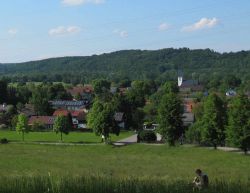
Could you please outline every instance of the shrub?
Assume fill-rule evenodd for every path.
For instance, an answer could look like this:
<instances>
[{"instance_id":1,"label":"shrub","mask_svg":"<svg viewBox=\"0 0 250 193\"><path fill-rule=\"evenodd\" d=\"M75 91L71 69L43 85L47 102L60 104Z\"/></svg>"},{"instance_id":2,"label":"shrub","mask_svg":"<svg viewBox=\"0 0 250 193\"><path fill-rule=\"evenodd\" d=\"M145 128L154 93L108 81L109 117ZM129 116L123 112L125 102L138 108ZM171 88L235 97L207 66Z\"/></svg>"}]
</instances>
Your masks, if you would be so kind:
<instances>
[{"instance_id":1,"label":"shrub","mask_svg":"<svg viewBox=\"0 0 250 193\"><path fill-rule=\"evenodd\" d=\"M149 131L143 130L139 132L138 135L138 142L148 142L148 143L152 142L156 142L157 138L157 137L154 131Z\"/></svg>"},{"instance_id":2,"label":"shrub","mask_svg":"<svg viewBox=\"0 0 250 193\"><path fill-rule=\"evenodd\" d=\"M5 138L2 138L0 141L1 144L7 144L8 142L9 141Z\"/></svg>"}]
</instances>

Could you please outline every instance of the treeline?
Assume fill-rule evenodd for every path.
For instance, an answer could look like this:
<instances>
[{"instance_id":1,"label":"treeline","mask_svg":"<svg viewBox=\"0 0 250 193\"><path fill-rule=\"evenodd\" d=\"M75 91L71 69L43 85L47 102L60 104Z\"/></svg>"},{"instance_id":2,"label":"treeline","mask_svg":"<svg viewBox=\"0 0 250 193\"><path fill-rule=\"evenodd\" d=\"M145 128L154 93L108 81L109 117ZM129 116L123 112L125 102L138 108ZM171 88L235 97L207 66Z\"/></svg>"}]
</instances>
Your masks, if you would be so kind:
<instances>
[{"instance_id":1,"label":"treeline","mask_svg":"<svg viewBox=\"0 0 250 193\"><path fill-rule=\"evenodd\" d=\"M95 79L105 78L114 82L118 82L123 79L138 80L144 80L148 79L155 80L162 83L168 80L175 80L179 68L183 71L185 78L192 78L198 80L202 83L211 87L215 85L217 86L223 84L222 79L229 75L233 75L246 85L250 79L250 51L244 51L233 53L224 53L222 54L208 49L202 50L191 50L187 48L177 49L170 48L154 51L130 50L114 52L109 54L95 55L87 57L72 57L56 58L17 64L0 64L0 75L9 77L12 82L44 81L55 82L63 82L76 84L81 83L88 83Z\"/></svg>"},{"instance_id":2,"label":"treeline","mask_svg":"<svg viewBox=\"0 0 250 193\"><path fill-rule=\"evenodd\" d=\"M22 111L26 104L32 104L36 115L51 115L53 112L52 108L49 102L51 100L58 99L67 100L71 100L72 96L68 93L65 87L61 84L57 84L45 83L39 85L31 84L33 83L27 84L20 84L14 87L8 85L7 81L3 80L0 80L0 105L6 104L6 110L0 112L0 126L11 127L16 124L18 112Z\"/></svg>"},{"instance_id":3,"label":"treeline","mask_svg":"<svg viewBox=\"0 0 250 193\"><path fill-rule=\"evenodd\" d=\"M186 132L186 136L187 140L191 143L197 143L203 145L211 145L216 149L217 146L231 146L241 148L246 153L250 147L250 101L247 96L242 93L233 98L227 99L222 97L217 94L213 93L203 99L203 100L194 110L196 121Z\"/></svg>"}]
</instances>

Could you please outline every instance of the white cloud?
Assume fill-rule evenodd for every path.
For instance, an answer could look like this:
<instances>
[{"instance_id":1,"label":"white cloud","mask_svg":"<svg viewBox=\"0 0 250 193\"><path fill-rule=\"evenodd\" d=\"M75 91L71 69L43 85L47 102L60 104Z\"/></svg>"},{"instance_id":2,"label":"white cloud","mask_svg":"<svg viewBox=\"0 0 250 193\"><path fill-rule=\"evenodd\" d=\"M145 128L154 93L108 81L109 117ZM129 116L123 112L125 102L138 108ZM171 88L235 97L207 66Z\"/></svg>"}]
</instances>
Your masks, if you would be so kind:
<instances>
[{"instance_id":1,"label":"white cloud","mask_svg":"<svg viewBox=\"0 0 250 193\"><path fill-rule=\"evenodd\" d=\"M128 32L126 31L121 31L120 33L120 37L124 38L128 37Z\"/></svg>"},{"instance_id":2,"label":"white cloud","mask_svg":"<svg viewBox=\"0 0 250 193\"><path fill-rule=\"evenodd\" d=\"M66 5L67 6L76 6L89 3L96 4L100 4L105 2L105 0L62 0L62 4Z\"/></svg>"},{"instance_id":3,"label":"white cloud","mask_svg":"<svg viewBox=\"0 0 250 193\"><path fill-rule=\"evenodd\" d=\"M77 26L69 26L67 27L63 26L59 26L59 27L51 29L50 31L49 29L49 35L53 36L57 36L68 35L79 33L81 30L81 28Z\"/></svg>"},{"instance_id":4,"label":"white cloud","mask_svg":"<svg viewBox=\"0 0 250 193\"><path fill-rule=\"evenodd\" d=\"M126 30L122 30L116 29L112 32L114 33L117 34L122 38L124 38L128 37L129 34L128 33Z\"/></svg>"},{"instance_id":5,"label":"white cloud","mask_svg":"<svg viewBox=\"0 0 250 193\"><path fill-rule=\"evenodd\" d=\"M16 35L18 32L18 30L16 29L9 29L8 32L9 35Z\"/></svg>"},{"instance_id":6,"label":"white cloud","mask_svg":"<svg viewBox=\"0 0 250 193\"><path fill-rule=\"evenodd\" d=\"M193 24L188 26L184 26L182 29L182 31L190 32L199 30L204 29L212 28L216 26L219 22L220 21L216 18L210 18L212 19L207 18L203 18L201 19L197 22Z\"/></svg>"},{"instance_id":7,"label":"white cloud","mask_svg":"<svg viewBox=\"0 0 250 193\"><path fill-rule=\"evenodd\" d=\"M169 29L170 27L170 25L166 23L162 23L158 26L158 30L161 31L165 31Z\"/></svg>"}]
</instances>

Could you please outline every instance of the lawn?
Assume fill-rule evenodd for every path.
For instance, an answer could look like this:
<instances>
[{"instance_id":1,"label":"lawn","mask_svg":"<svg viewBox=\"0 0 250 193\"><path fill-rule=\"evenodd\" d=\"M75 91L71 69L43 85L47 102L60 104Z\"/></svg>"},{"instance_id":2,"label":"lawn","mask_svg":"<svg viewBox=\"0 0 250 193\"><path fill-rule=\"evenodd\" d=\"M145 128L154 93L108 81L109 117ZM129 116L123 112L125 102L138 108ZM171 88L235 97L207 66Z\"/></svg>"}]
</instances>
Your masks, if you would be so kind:
<instances>
[{"instance_id":1,"label":"lawn","mask_svg":"<svg viewBox=\"0 0 250 193\"><path fill-rule=\"evenodd\" d=\"M170 148L165 145L148 145L138 144L121 147L114 147L110 145L63 146L47 145L14 144L8 144L4 145L0 145L0 172L1 176L38 176L43 175L48 177L48 173L54 176L89 176L93 175L126 178L133 177L143 179L159 179L168 181L175 180L182 180L189 181L193 179L195 168L202 168L209 176L211 181L224 180L237 183L238 181L247 182L250 178L250 157L234 153L222 152L223 151L194 147L184 147Z\"/></svg>"},{"instance_id":2,"label":"lawn","mask_svg":"<svg viewBox=\"0 0 250 193\"><path fill-rule=\"evenodd\" d=\"M82 143L100 143L101 141L101 137L97 136L93 133L89 132L71 132L67 135L63 134L63 142ZM25 142L59 142L60 140L60 133L56 134L55 132L30 132L25 134ZM15 131L0 131L0 139L3 138L7 138L9 141L14 142L18 142L22 141L22 134L20 134ZM111 139L112 141L116 141L130 136L133 135L133 132L128 131L123 131L122 133L121 131L119 136L113 135L111 135Z\"/></svg>"}]
</instances>

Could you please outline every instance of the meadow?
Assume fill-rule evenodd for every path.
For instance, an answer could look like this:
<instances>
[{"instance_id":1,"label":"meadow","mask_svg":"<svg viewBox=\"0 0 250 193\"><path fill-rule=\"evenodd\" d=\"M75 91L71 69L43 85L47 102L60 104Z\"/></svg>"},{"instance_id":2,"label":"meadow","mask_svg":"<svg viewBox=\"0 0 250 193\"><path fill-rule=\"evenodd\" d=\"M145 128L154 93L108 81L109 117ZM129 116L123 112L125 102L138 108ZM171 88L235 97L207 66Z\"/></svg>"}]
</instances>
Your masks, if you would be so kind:
<instances>
[{"instance_id":1,"label":"meadow","mask_svg":"<svg viewBox=\"0 0 250 193\"><path fill-rule=\"evenodd\" d=\"M202 169L210 176L210 189L203 192L212 193L249 193L250 177L250 157L234 153L224 152L217 150L195 147L181 147L171 148L166 145L152 145L138 144L119 147L108 145L60 146L52 145L11 144L0 145L0 192L8 193L11 192L23 192L27 193L32 192L75 193L79 192L98 193L126 192L127 193L159 193L163 192L174 193L189 193L193 191L190 183L195 175L194 171L197 167Z\"/></svg>"},{"instance_id":2,"label":"meadow","mask_svg":"<svg viewBox=\"0 0 250 193\"><path fill-rule=\"evenodd\" d=\"M67 135L63 134L63 142L70 143L100 143L101 141L101 137L97 136L93 133L89 132L71 132ZM60 133L56 134L55 132L28 132L30 133L25 133L25 142L60 142ZM22 142L22 134L15 131L11 131L7 130L9 131L0 131L0 139L5 138L12 142ZM124 131L120 132L119 136L113 135L111 135L111 141L116 141L130 136L134 133L132 132L127 131Z\"/></svg>"},{"instance_id":3,"label":"meadow","mask_svg":"<svg viewBox=\"0 0 250 193\"><path fill-rule=\"evenodd\" d=\"M25 135L25 143L22 143L21 135L14 131L0 131L0 138L7 138L11 143L0 145L0 193L10 193L14 192L33 193L33 192L40 193L50 192L55 193L116 193L189 193L193 191L191 183L195 175L194 170L199 167L208 174L210 181L210 188L201 192L210 193L249 193L250 181L250 156L229 152L220 151L207 148L186 146L172 147L162 144L137 144L122 146L105 145L100 142L100 137L96 136L92 133L79 133L73 132L68 135L63 135L65 145L53 145L53 142L59 142L60 136L52 132L31 132ZM112 141L114 141L130 136L133 132L121 132L121 136L112 136ZM32 142L52 142L46 145L32 144ZM76 145L66 145L69 143L84 143L80 146Z\"/></svg>"}]
</instances>

